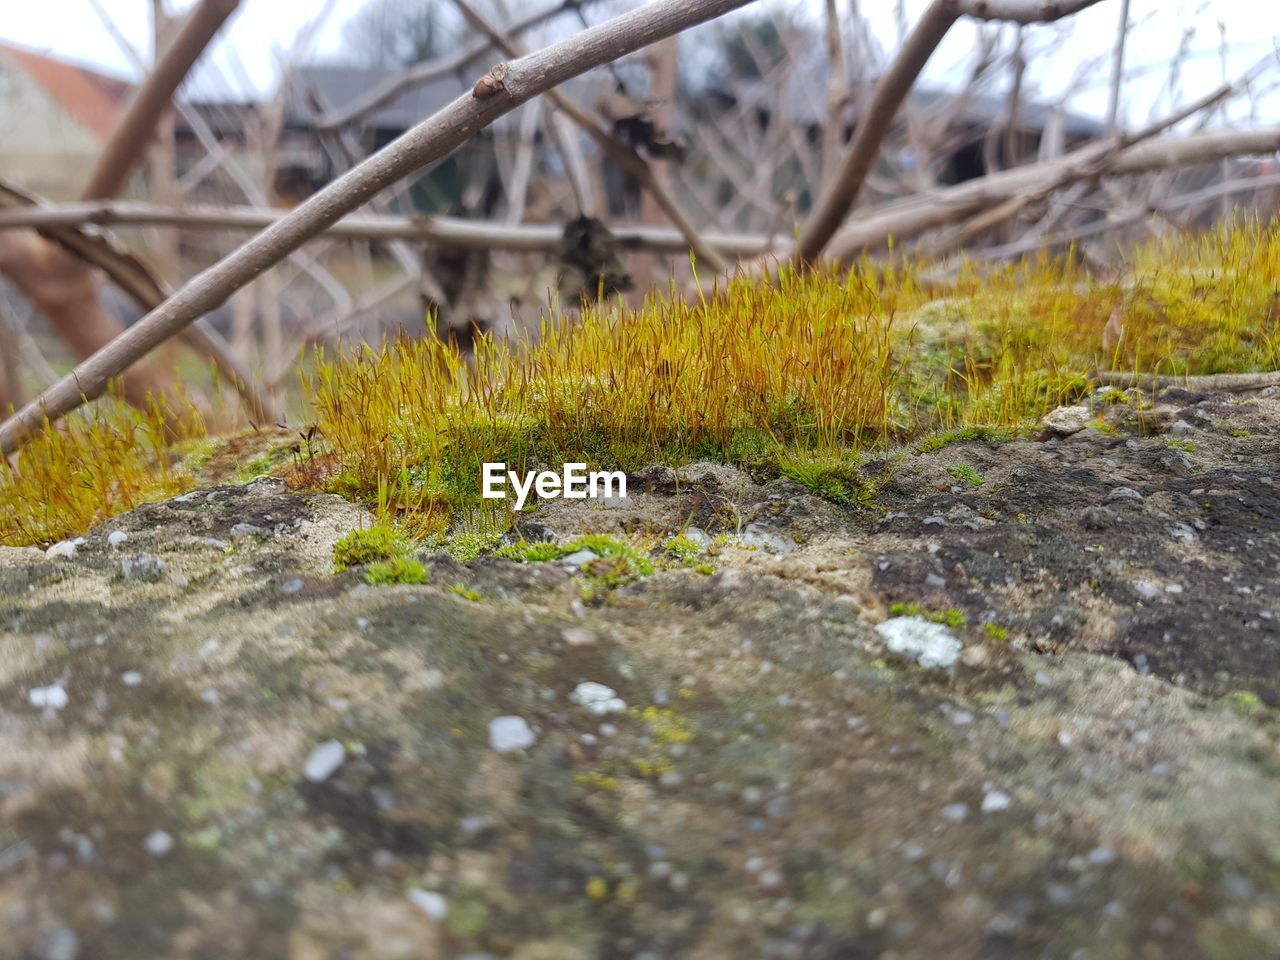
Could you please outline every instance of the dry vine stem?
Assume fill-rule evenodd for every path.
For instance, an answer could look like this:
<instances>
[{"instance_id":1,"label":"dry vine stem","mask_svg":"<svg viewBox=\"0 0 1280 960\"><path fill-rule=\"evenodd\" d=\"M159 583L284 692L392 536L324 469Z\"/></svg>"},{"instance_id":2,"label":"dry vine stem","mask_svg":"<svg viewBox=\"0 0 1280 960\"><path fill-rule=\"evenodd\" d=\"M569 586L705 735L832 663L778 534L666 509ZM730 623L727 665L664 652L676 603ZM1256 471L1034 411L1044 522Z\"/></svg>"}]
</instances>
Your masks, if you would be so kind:
<instances>
[{"instance_id":1,"label":"dry vine stem","mask_svg":"<svg viewBox=\"0 0 1280 960\"><path fill-rule=\"evenodd\" d=\"M82 358L105 346L125 328L103 307L98 296L97 280L90 267L101 267L115 283L121 261L115 256L108 238L86 238L74 226L45 237L63 247L62 251L34 239L9 238L3 272L30 297L60 338ZM159 119L169 107L174 93L214 35L236 9L240 0L202 0L185 19L176 38L129 103L97 161L82 194L82 200L103 200L118 194L144 152ZM268 414L264 400L214 331L192 326L184 338L236 387L253 413ZM127 372L122 396L137 406L145 405L149 394L168 392L173 382L152 365L140 364ZM0 183L0 208L33 203L33 199ZM158 291L141 300L135 289L121 285L146 310L164 300Z\"/></svg>"},{"instance_id":2,"label":"dry vine stem","mask_svg":"<svg viewBox=\"0 0 1280 960\"><path fill-rule=\"evenodd\" d=\"M408 68L362 98L338 108L326 110L316 123L318 131L326 132L355 123L393 101L406 91L417 86L464 71L493 47L491 41L485 39L452 57L427 61ZM553 5L530 13L510 25L506 31L509 36L517 36L560 15L573 10L580 10L584 4L594 0L560 0Z\"/></svg>"},{"instance_id":3,"label":"dry vine stem","mask_svg":"<svg viewBox=\"0 0 1280 960\"><path fill-rule=\"evenodd\" d=\"M111 378L201 316L223 303L231 294L386 187L414 170L439 160L519 104L586 71L747 4L751 0L659 0L510 63L504 95L478 100L468 92L320 191L277 222L192 279L174 295L23 408L0 427L0 454L13 452L47 420L53 421L104 393Z\"/></svg>"},{"instance_id":4,"label":"dry vine stem","mask_svg":"<svg viewBox=\"0 0 1280 960\"><path fill-rule=\"evenodd\" d=\"M860 115L853 139L841 162L840 168L828 183L801 231L794 255L794 263L800 267L817 261L856 200L898 112L928 60L953 25L964 15L985 20L1006 20L1021 24L1053 22L1096 4L1101 0L934 0L922 16L889 69L876 84L869 105Z\"/></svg>"},{"instance_id":5,"label":"dry vine stem","mask_svg":"<svg viewBox=\"0 0 1280 960\"><path fill-rule=\"evenodd\" d=\"M1128 175L1219 160L1224 157L1271 153L1280 148L1280 129L1251 131L1213 131L1114 150L1115 141L1095 143L1060 158L996 173L861 211L858 221L835 235L830 256L843 260L892 237L902 239L995 210L1005 201L1044 197L1047 185L1061 187L1101 175ZM50 204L0 210L0 230L24 227L42 228L81 224L178 226L189 230L262 231L290 214L285 210L264 207L187 205L182 208L123 200L119 202ZM562 240L563 226L553 223L502 224L487 220L357 213L342 217L324 230L326 236L372 241L413 240L468 249L487 249L526 253L555 251ZM788 239L759 234L706 231L702 237L725 256L744 258L790 254ZM622 248L677 255L689 249L686 240L673 228L624 223L611 229ZM1215 186L1165 205L1172 210L1203 199L1276 185L1274 174ZM1088 226L1086 235L1111 228L1113 221ZM1111 149L1110 160L1099 169L1098 160ZM1018 250L1033 250L1036 244L1021 243Z\"/></svg>"},{"instance_id":6,"label":"dry vine stem","mask_svg":"<svg viewBox=\"0 0 1280 960\"><path fill-rule=\"evenodd\" d=\"M555 89L546 91L546 96L559 111L577 124L617 163L637 181L685 238L694 255L716 273L726 273L730 268L728 262L704 239L672 195L655 175L651 165L632 149L619 141L596 121L589 113ZM510 56L518 56L521 51L515 41L494 28L477 13L466 0L453 1L471 25L490 38L493 44ZM478 93L483 77L476 89Z\"/></svg>"}]
</instances>

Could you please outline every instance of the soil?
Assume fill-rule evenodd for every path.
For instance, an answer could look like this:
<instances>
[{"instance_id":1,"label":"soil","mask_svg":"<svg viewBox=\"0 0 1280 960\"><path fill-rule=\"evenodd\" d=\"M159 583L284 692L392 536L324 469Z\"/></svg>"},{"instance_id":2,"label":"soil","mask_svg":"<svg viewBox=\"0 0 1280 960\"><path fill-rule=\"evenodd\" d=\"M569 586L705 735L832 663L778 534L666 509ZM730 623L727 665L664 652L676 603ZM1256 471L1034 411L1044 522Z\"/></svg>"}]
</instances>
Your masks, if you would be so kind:
<instances>
[{"instance_id":1,"label":"soil","mask_svg":"<svg viewBox=\"0 0 1280 960\"><path fill-rule=\"evenodd\" d=\"M338 497L292 491L276 480L213 487L116 518L57 551L0 549L0 957L570 958L1258 958L1280 956L1280 398L1169 391L1148 411L1117 403L1083 430L1000 443L959 441L928 453L894 451L866 469L884 482L872 508L838 506L787 480L763 481L719 464L650 469L630 478L630 498L606 505L551 501L524 522L561 541L588 530L661 538L692 525L723 542L685 568L667 568L584 602L584 571L562 564L426 556L429 584L369 587L360 568L332 574L332 543L369 516ZM880 626L917 614L946 622L961 651L951 667L928 667L888 651ZM494 737L498 717L520 718L521 747ZM606 685L616 698L591 710L580 683Z\"/></svg>"}]
</instances>

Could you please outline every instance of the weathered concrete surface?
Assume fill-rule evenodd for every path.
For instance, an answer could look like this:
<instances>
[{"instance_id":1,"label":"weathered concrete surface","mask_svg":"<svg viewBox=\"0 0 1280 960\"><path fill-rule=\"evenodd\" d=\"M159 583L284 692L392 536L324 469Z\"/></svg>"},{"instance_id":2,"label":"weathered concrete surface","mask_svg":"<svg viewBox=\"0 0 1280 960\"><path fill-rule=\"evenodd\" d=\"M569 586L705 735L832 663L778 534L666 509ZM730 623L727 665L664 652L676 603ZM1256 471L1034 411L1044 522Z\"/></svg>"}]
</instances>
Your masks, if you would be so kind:
<instances>
[{"instance_id":1,"label":"weathered concrete surface","mask_svg":"<svg viewBox=\"0 0 1280 960\"><path fill-rule=\"evenodd\" d=\"M221 488L138 510L90 532L71 558L18 549L0 555L0 957L583 958L591 957L1234 958L1280 956L1280 681L1280 400L1171 396L1167 422L1189 426L1155 438L1088 430L1043 442L963 443L898 461L875 511L847 511L782 480L762 486L722 466L636 476L631 505L583 510L556 503L533 518L566 537L581 527L663 535L692 518L707 533L743 533L756 550L724 546L711 575L674 568L621 588L609 602L583 605L580 576L562 566L432 557L429 586L366 587L359 570L330 574L330 546L364 515L336 497L290 493L274 480ZM951 669L926 669L888 653L876 629L897 602L965 612L960 660ZM518 716L535 738L529 748L498 752L491 741L491 722ZM627 708L597 716L572 696L586 680L609 686ZM481 594L475 603L452 593L455 582Z\"/></svg>"}]
</instances>

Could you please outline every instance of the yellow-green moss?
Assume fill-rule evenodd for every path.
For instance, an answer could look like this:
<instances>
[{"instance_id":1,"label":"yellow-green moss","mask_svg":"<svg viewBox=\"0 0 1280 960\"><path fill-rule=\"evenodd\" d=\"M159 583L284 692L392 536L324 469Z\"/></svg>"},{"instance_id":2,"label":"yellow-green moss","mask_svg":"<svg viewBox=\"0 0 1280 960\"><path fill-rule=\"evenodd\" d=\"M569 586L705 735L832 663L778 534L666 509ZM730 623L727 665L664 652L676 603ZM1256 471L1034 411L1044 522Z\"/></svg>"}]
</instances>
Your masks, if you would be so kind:
<instances>
[{"instance_id":1,"label":"yellow-green moss","mask_svg":"<svg viewBox=\"0 0 1280 960\"><path fill-rule=\"evenodd\" d=\"M379 524L363 529L353 530L338 540L333 547L334 572L341 572L353 566L364 565L377 561L390 560L407 554L409 545L405 538L389 526Z\"/></svg>"},{"instance_id":2,"label":"yellow-green moss","mask_svg":"<svg viewBox=\"0 0 1280 960\"><path fill-rule=\"evenodd\" d=\"M625 470L711 458L775 476L784 474L834 500L859 506L874 496L879 479L859 467L870 451L912 443L923 453L960 440L998 441L1017 436L1053 406L1084 397L1096 368L1145 373L1245 372L1280 368L1280 224L1236 223L1193 237L1170 234L1133 251L1123 278L1095 278L1076 261L1038 256L1005 267L962 262L944 288L916 280L923 265L892 257L883 264L860 263L848 272L783 270L777 279L737 276L707 298L653 293L637 311L598 302L569 323L553 313L529 339L508 345L481 340L470 363L433 338L313 358L305 389L325 448L291 479L365 501L410 537L439 544L464 562L493 546L512 521L510 510L480 498L480 463L502 459L514 470L580 460L593 469ZM164 447L187 416L156 409L139 415L109 403L38 435L11 464L0 465L0 544L46 543L79 532L125 509L178 492L192 480ZM242 475L283 466L277 456L248 464ZM1103 333L1114 315L1124 332L1103 350ZM1110 391L1103 402L1123 402Z\"/></svg>"},{"instance_id":3,"label":"yellow-green moss","mask_svg":"<svg viewBox=\"0 0 1280 960\"><path fill-rule=\"evenodd\" d=\"M365 574L365 582L371 585L416 584L426 584L429 579L429 570L419 561L405 555L369 564Z\"/></svg>"}]
</instances>

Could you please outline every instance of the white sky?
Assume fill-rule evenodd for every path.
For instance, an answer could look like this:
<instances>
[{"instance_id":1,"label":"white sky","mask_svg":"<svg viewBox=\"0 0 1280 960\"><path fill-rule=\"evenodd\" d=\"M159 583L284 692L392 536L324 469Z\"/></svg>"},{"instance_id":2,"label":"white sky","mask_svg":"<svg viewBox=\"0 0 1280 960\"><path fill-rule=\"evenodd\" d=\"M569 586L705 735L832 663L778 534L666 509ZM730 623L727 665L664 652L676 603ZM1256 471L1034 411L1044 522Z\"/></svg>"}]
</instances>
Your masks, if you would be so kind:
<instances>
[{"instance_id":1,"label":"white sky","mask_svg":"<svg viewBox=\"0 0 1280 960\"><path fill-rule=\"evenodd\" d=\"M1147 72L1126 91L1126 114L1135 125L1169 110L1169 63L1188 29L1194 29L1177 97L1181 103L1208 92L1223 80L1220 46L1224 35L1229 50L1228 73L1234 78L1266 55L1273 61L1264 85L1280 83L1280 3L1275 0L1131 0L1131 18L1138 26L1130 37L1129 64ZM320 0L242 0L240 9L200 66L192 82L197 91L245 98L272 85L280 58L287 56L300 30L326 5ZM1064 91L1078 69L1099 57L1072 103L1076 110L1099 115L1105 111L1110 48L1113 40L1121 0L1106 0L1062 25L1032 28L1030 40L1035 51L1028 77L1048 99ZM0 19L0 40L100 66L121 75L135 76L128 59L102 25L89 0L3 0L4 12ZM98 0L131 44L149 58L151 0ZM925 76L943 80L960 75L973 43L973 28L957 27L931 61ZM312 56L338 56L343 43L343 25L367 0L331 0L332 8L310 51ZM1233 111L1234 121L1280 124L1280 93L1273 91L1250 102L1240 102ZM888 0L863 0L882 45L896 47L894 4ZM512 12L541 8L548 0L507 0ZM928 0L904 0L908 16L913 21ZM171 9L186 9L194 0L167 0ZM801 0L820 10L819 0Z\"/></svg>"}]
</instances>

